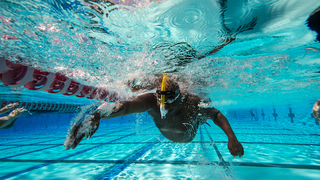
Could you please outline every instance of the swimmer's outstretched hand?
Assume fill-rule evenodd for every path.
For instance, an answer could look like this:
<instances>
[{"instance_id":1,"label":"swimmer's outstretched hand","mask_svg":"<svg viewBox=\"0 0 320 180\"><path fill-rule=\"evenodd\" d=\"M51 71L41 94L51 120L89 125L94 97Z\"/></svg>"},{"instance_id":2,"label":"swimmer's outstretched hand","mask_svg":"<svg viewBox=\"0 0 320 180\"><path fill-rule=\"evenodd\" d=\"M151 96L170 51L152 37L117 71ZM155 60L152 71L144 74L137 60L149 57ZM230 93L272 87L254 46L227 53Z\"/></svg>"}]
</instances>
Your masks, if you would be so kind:
<instances>
[{"instance_id":1,"label":"swimmer's outstretched hand","mask_svg":"<svg viewBox=\"0 0 320 180\"><path fill-rule=\"evenodd\" d=\"M320 99L318 99L314 105L312 110L314 118L315 118L320 121Z\"/></svg>"},{"instance_id":2,"label":"swimmer's outstretched hand","mask_svg":"<svg viewBox=\"0 0 320 180\"><path fill-rule=\"evenodd\" d=\"M96 116L92 115L88 116L86 116L84 120L80 123L73 126L71 130L68 134L65 142L64 143L65 149L67 150L76 148L77 146L84 137L85 137L88 139L96 132L99 126L100 118L96 118Z\"/></svg>"},{"instance_id":3,"label":"swimmer's outstretched hand","mask_svg":"<svg viewBox=\"0 0 320 180\"><path fill-rule=\"evenodd\" d=\"M232 156L233 155L235 157L240 156L238 157L242 157L244 155L244 151L243 147L239 141L235 138L231 138L233 139L229 139L228 146L228 148Z\"/></svg>"}]
</instances>

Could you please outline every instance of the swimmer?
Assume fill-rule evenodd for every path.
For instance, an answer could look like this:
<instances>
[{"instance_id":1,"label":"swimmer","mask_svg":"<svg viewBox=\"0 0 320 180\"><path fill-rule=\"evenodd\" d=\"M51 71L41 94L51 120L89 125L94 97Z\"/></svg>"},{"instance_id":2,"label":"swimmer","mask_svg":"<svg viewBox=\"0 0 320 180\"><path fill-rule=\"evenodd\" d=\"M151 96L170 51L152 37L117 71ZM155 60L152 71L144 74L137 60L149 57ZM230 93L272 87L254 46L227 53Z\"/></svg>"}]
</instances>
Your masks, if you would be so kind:
<instances>
[{"instance_id":1,"label":"swimmer","mask_svg":"<svg viewBox=\"0 0 320 180\"><path fill-rule=\"evenodd\" d=\"M251 117L251 122L254 118L257 122L257 119L254 113L253 114L253 110L251 110L249 111L252 118Z\"/></svg>"},{"instance_id":2,"label":"swimmer","mask_svg":"<svg viewBox=\"0 0 320 180\"><path fill-rule=\"evenodd\" d=\"M23 112L27 111L28 110L23 107L21 108L17 108L11 112L8 116L2 117L0 119L0 129L8 129L12 127L17 119ZM20 104L17 102L15 103L13 103L9 104L1 109L0 110L0 114L3 114L14 108Z\"/></svg>"},{"instance_id":3,"label":"swimmer","mask_svg":"<svg viewBox=\"0 0 320 180\"><path fill-rule=\"evenodd\" d=\"M236 137L226 117L218 110L213 107L204 108L199 106L201 102L201 98L195 95L190 94L186 92L181 92L178 83L168 76L165 75L158 80L152 82L157 89L155 93L148 93L140 95L131 100L116 103L111 114L104 114L102 111L103 108L98 107L98 110L89 116L86 116L85 120L73 127L69 133L64 144L66 150L73 149L79 144L83 137L90 138L96 131L98 129L100 120L105 119L115 118L131 114L138 113L147 112L151 117L163 136L174 142L183 143L191 142L195 138L199 126L205 124L208 119L210 119L219 127L224 131L228 138L228 146L229 150L232 155L241 157L244 155L244 151L243 147Z\"/></svg>"},{"instance_id":4,"label":"swimmer","mask_svg":"<svg viewBox=\"0 0 320 180\"><path fill-rule=\"evenodd\" d=\"M320 104L320 99L318 99L314 105L312 110L314 118L318 120L319 122L320 120L320 106L319 108Z\"/></svg>"}]
</instances>

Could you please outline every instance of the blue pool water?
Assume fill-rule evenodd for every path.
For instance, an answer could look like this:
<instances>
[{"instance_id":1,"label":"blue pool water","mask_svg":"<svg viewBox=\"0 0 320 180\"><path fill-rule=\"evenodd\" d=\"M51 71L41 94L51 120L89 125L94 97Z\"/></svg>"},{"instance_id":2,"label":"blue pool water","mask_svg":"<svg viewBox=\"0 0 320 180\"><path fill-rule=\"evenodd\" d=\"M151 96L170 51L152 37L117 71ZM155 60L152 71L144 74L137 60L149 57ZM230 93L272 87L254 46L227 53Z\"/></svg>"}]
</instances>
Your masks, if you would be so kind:
<instances>
[{"instance_id":1,"label":"blue pool water","mask_svg":"<svg viewBox=\"0 0 320 180\"><path fill-rule=\"evenodd\" d=\"M36 117L31 118L21 117L18 121L30 121L34 124L39 123L39 127L35 126L32 131L27 128L20 130L19 126L25 122L18 122L16 129L9 132L1 130L1 179L142 179L282 179L319 179L319 155L319 126L314 127L314 132L309 131L311 126L302 128L298 123L291 123L289 117L285 114L275 123L274 119L266 120L272 117L268 112L265 120L251 121L249 114L238 111L237 119L230 113L228 117L239 140L243 143L245 154L242 158L233 158L228 152L226 137L222 131L211 123L212 127L201 126L195 139L190 143L174 143L162 137L146 113L113 120L107 124L104 122L99 130L91 139L83 141L75 150L69 151L64 150L63 143L65 139L67 124L72 115L68 114L59 115L59 118L46 114L40 118ZM311 117L305 117L305 121L315 122ZM60 122L64 122L64 125L56 126ZM46 124L50 124L50 128L44 128ZM297 122L304 118L295 118ZM56 121L51 123L52 119Z\"/></svg>"},{"instance_id":2,"label":"blue pool water","mask_svg":"<svg viewBox=\"0 0 320 180\"><path fill-rule=\"evenodd\" d=\"M320 122L315 120L310 112L319 95L320 44L316 39L318 34L307 26L307 19L320 5L319 0L311 0L304 2L297 0L223 0L219 1L173 0L152 1L44 0L19 2L10 0L0 1L0 56L11 62L53 73L59 73L83 85L105 89L111 92L117 92L118 99L127 99L145 92L131 92L126 84L136 78L138 84L143 82L144 78L164 73L181 78L180 88L211 100L211 104L222 112L228 119L238 139L244 147L245 155L241 158L233 158L230 154L227 145L227 136L212 121L208 121L209 125L200 126L195 139L189 143L173 143L162 136L150 117L145 113L138 114L102 121L99 130L89 140L83 140L76 149L65 151L63 144L71 124L80 112L88 112L99 104L98 100L30 90L23 87L10 87L0 81L0 102L5 103L11 102L30 103L29 112L21 115L11 129L0 129L0 179L245 179L261 179L265 180L290 179L320 179ZM209 53L228 42L228 36L236 39L215 53Z\"/></svg>"}]
</instances>

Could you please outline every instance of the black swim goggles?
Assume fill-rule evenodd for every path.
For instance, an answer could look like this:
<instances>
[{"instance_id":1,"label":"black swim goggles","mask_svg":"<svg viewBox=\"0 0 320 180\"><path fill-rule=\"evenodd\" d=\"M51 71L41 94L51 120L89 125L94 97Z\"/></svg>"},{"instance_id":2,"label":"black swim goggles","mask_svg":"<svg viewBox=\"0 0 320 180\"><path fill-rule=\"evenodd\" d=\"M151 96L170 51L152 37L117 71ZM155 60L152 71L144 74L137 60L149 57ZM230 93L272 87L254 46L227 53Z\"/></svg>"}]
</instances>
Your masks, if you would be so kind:
<instances>
[{"instance_id":1,"label":"black swim goggles","mask_svg":"<svg viewBox=\"0 0 320 180\"><path fill-rule=\"evenodd\" d=\"M156 91L157 95L157 99L159 103L161 100L161 95L165 95L166 97L166 101L164 102L169 104L173 103L176 99L177 100L180 95L180 90L178 89L174 91L162 91L158 90ZM175 97L173 96L176 95Z\"/></svg>"}]
</instances>

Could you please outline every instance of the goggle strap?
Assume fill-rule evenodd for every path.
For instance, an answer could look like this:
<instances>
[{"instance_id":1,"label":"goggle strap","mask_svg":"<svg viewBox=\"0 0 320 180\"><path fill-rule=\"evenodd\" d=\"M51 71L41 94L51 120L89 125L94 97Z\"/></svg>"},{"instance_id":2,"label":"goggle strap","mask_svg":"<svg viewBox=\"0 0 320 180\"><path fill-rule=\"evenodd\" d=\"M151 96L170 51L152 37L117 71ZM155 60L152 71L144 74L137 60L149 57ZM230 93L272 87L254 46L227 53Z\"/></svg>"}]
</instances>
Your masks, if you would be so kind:
<instances>
[{"instance_id":1,"label":"goggle strap","mask_svg":"<svg viewBox=\"0 0 320 180\"><path fill-rule=\"evenodd\" d=\"M157 95L158 94L165 95L170 95L179 94L180 92L179 88L178 90L174 91L164 91L156 90Z\"/></svg>"}]
</instances>

